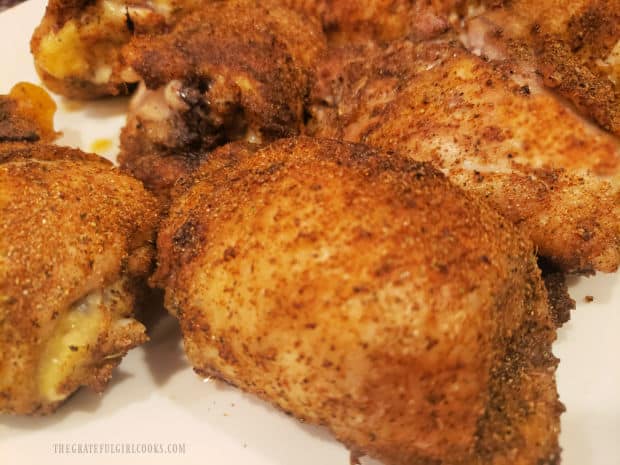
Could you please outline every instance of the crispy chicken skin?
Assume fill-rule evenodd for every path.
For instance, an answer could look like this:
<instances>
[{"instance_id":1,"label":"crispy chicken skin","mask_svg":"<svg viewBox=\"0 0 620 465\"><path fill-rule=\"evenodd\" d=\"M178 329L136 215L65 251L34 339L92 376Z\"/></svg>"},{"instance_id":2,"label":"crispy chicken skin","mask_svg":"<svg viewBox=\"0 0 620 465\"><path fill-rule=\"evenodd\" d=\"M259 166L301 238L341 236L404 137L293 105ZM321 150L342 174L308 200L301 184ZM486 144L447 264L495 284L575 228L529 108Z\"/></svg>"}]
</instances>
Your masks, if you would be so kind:
<instances>
[{"instance_id":1,"label":"crispy chicken skin","mask_svg":"<svg viewBox=\"0 0 620 465\"><path fill-rule=\"evenodd\" d=\"M620 153L616 139L583 119L533 80L519 75L518 68L487 62L463 49L457 42L442 38L431 42L400 41L385 47L370 45L335 49L321 66L314 96L309 134L366 143L386 150L401 151L418 160L430 161L464 189L482 196L533 240L540 254L567 272L615 271L620 261Z\"/></svg>"},{"instance_id":2,"label":"crispy chicken skin","mask_svg":"<svg viewBox=\"0 0 620 465\"><path fill-rule=\"evenodd\" d=\"M449 26L449 16L452 11L456 11L461 4L466 3L462 0L372 0L361 2L346 0L280 0L285 4L297 9L307 15L319 18L324 29L331 43L363 42L370 39L385 42L409 37L421 39L432 37L440 32L444 32Z\"/></svg>"},{"instance_id":3,"label":"crispy chicken skin","mask_svg":"<svg viewBox=\"0 0 620 465\"><path fill-rule=\"evenodd\" d=\"M98 162L104 162L98 155L86 153L80 150L50 144L60 135L54 128L54 117L57 106L50 96L42 87L26 82L20 82L13 87L8 95L0 95L0 163L22 159L57 160L62 159L78 161L78 160Z\"/></svg>"},{"instance_id":4,"label":"crispy chicken skin","mask_svg":"<svg viewBox=\"0 0 620 465\"><path fill-rule=\"evenodd\" d=\"M0 147L10 144L15 144L45 142L52 142L58 134L54 131L53 121L56 105L44 89L29 83L23 82L15 85L8 95L0 95Z\"/></svg>"},{"instance_id":5,"label":"crispy chicken skin","mask_svg":"<svg viewBox=\"0 0 620 465\"><path fill-rule=\"evenodd\" d=\"M49 0L45 16L33 35L31 46L37 70L46 86L55 92L71 98L87 99L110 95L126 94L139 79L122 59L122 47L131 42L134 37L151 34L160 34L168 31L185 16L212 3L226 3L226 1L206 0ZM443 31L448 27L448 15L464 0L374 0L367 2L353 2L341 0L274 0L267 2L257 2L266 6L276 4L296 9L305 17L304 21L318 21L334 42L366 40L370 38L387 41L405 37L427 38ZM307 33L306 26L298 28L301 38ZM249 29L239 29L240 34L244 35ZM247 13L238 11L242 16Z\"/></svg>"},{"instance_id":6,"label":"crispy chicken skin","mask_svg":"<svg viewBox=\"0 0 620 465\"><path fill-rule=\"evenodd\" d=\"M182 14L200 4L200 0L49 0L44 18L32 37L31 46L37 70L42 80L49 89L70 98L87 99L110 95L126 94L129 90L128 84L136 82L135 75L125 68L121 60L121 48L133 38L146 33L163 32L176 22Z\"/></svg>"},{"instance_id":7,"label":"crispy chicken skin","mask_svg":"<svg viewBox=\"0 0 620 465\"><path fill-rule=\"evenodd\" d=\"M45 414L54 411L67 397L81 386L88 386L98 392L103 390L114 368L128 350L147 340L144 327L132 317L145 277L151 268L154 232L157 218L155 201L137 181L116 171L109 162L78 150L40 144L25 144L0 150L0 353L0 413L23 414Z\"/></svg>"},{"instance_id":8,"label":"crispy chicken skin","mask_svg":"<svg viewBox=\"0 0 620 465\"><path fill-rule=\"evenodd\" d=\"M267 400L307 422L325 425L357 455L369 454L389 464L553 464L558 460L559 412L554 376L556 361L550 350L555 331L531 244L495 211L462 192L429 164L377 152L364 146L301 137L281 140L257 151L236 146L217 149L192 178L178 184L170 214L158 237L159 267L153 281L165 289L167 308L180 320L187 354L199 375L215 376Z\"/></svg>"},{"instance_id":9,"label":"crispy chicken skin","mask_svg":"<svg viewBox=\"0 0 620 465\"><path fill-rule=\"evenodd\" d=\"M575 1L549 0L544 1L528 0L489 0L484 2L487 7L483 14L475 15L466 22L464 38L470 49L495 59L519 60L522 67L529 67L533 73L539 74L545 84L573 103L582 112L592 118L605 129L620 136L620 0L579 0Z\"/></svg>"},{"instance_id":10,"label":"crispy chicken skin","mask_svg":"<svg viewBox=\"0 0 620 465\"><path fill-rule=\"evenodd\" d=\"M127 124L122 133L120 161L122 167L144 181L146 186L163 195L180 174L191 171L208 151L229 141L245 140L251 143L267 142L282 137L298 134L302 130L305 103L310 91L317 56L325 48L325 39L318 23L274 2L247 0L207 3L177 24L170 34L137 38L126 49L125 60L144 81L132 102Z\"/></svg>"}]
</instances>

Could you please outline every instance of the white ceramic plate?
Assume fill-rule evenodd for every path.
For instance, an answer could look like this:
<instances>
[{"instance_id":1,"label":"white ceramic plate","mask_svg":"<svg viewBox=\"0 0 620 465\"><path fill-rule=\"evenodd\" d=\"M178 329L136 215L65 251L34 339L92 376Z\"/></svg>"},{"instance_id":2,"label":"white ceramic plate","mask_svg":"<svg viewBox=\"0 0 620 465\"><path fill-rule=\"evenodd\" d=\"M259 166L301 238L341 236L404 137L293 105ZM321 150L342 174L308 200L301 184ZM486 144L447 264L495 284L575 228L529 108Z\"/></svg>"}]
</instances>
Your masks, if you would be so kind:
<instances>
[{"instance_id":1,"label":"white ceramic plate","mask_svg":"<svg viewBox=\"0 0 620 465\"><path fill-rule=\"evenodd\" d=\"M131 352L123 361L103 397L82 389L54 415L44 418L16 418L0 416L0 465L67 464L144 464L155 465L163 463L216 465L348 465L348 452L322 429L304 425L263 403L224 385L197 377L186 363L175 322L167 317L151 330L151 342ZM554 352L561 360L558 377L560 395L568 410L562 417L563 465L620 465L620 335L620 275L602 275L591 279L575 278L571 283L571 292L578 304L570 322L560 331ZM113 160L118 144L118 132L123 123L127 102L123 98L80 105L57 99L59 107L55 126L65 134L60 142L92 151L99 139L113 141L111 148L101 154ZM39 83L29 51L29 37L44 12L45 0L32 0L0 14L0 93L7 93L15 82L24 81ZM585 295L594 296L594 303L585 303ZM160 453L147 453L153 444ZM60 447L72 449L75 453L64 453ZM77 450L78 445L92 449Z\"/></svg>"}]
</instances>

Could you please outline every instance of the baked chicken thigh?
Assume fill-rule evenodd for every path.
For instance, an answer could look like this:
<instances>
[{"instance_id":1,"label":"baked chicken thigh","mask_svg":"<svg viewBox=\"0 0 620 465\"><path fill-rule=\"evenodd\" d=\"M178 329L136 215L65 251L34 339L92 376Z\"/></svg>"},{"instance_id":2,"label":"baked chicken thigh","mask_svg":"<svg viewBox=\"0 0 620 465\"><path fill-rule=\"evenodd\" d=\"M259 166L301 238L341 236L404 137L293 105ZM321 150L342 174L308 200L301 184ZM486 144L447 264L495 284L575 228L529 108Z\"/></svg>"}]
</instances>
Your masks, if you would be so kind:
<instances>
[{"instance_id":1,"label":"baked chicken thigh","mask_svg":"<svg viewBox=\"0 0 620 465\"><path fill-rule=\"evenodd\" d=\"M8 137L0 146L0 413L25 414L43 414L52 412L70 395L84 384L99 392L104 388L114 368L128 350L146 340L145 328L132 316L144 288L144 280L150 271L154 251L153 242L157 220L155 200L138 181L120 173L102 158L73 149L35 142L33 138L43 139L51 121L43 120L40 124L22 118L26 111L46 101L31 89L29 94L13 91L11 97L0 97L0 108L10 108L6 121L17 123L12 129L1 123L2 134L23 134L24 125L28 124L27 138Z\"/></svg>"},{"instance_id":2,"label":"baked chicken thigh","mask_svg":"<svg viewBox=\"0 0 620 465\"><path fill-rule=\"evenodd\" d=\"M166 290L166 306L181 322L187 355L199 374L217 377L257 395L306 422L325 425L358 456L368 454L393 465L438 463L534 465L558 463L559 404L553 375L557 361L550 352L555 330L531 243L491 208L462 192L429 164L379 152L365 146L301 138L280 140L262 149L234 146L217 149L191 179L180 184L158 239L159 268L153 281Z\"/></svg>"},{"instance_id":3,"label":"baked chicken thigh","mask_svg":"<svg viewBox=\"0 0 620 465\"><path fill-rule=\"evenodd\" d=\"M133 99L126 126L122 131L120 162L123 168L145 182L146 186L165 197L169 188L180 175L191 171L210 150L229 141L240 140L252 143L266 143L278 138L298 134L304 124L304 110L314 77L314 67L319 54L325 47L325 39L318 23L274 2L250 0L233 0L222 2L209 2L179 22L169 34L138 37L126 48L125 60L143 81Z\"/></svg>"},{"instance_id":4,"label":"baked chicken thigh","mask_svg":"<svg viewBox=\"0 0 620 465\"><path fill-rule=\"evenodd\" d=\"M533 79L519 73L519 67L507 62L488 62L468 52L455 40L441 38L424 42L399 41L386 46L369 44L332 50L321 66L315 91L309 132L315 135L365 143L386 150L402 152L417 160L430 161L463 189L481 196L532 239L540 254L567 272L615 271L620 263L620 152L617 139L589 123Z\"/></svg>"}]
</instances>

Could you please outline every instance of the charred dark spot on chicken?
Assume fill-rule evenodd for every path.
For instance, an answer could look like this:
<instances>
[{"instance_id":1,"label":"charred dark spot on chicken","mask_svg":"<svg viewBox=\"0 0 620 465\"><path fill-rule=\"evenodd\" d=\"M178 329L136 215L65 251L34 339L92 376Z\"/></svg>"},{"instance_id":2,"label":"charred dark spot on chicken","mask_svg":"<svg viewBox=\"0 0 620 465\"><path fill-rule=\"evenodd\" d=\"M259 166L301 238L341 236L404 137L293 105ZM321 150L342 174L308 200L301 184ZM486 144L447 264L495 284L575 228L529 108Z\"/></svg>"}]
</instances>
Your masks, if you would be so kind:
<instances>
[{"instance_id":1,"label":"charred dark spot on chicken","mask_svg":"<svg viewBox=\"0 0 620 465\"><path fill-rule=\"evenodd\" d=\"M301 133L304 123L304 111L314 76L315 61L325 45L325 39L318 23L276 3L247 0L207 3L194 13L180 21L170 33L148 37L138 37L124 50L124 61L142 82L133 98L127 123L121 138L121 165L165 198L169 189L179 177L190 172L216 147L235 141L260 144Z\"/></svg>"}]
</instances>

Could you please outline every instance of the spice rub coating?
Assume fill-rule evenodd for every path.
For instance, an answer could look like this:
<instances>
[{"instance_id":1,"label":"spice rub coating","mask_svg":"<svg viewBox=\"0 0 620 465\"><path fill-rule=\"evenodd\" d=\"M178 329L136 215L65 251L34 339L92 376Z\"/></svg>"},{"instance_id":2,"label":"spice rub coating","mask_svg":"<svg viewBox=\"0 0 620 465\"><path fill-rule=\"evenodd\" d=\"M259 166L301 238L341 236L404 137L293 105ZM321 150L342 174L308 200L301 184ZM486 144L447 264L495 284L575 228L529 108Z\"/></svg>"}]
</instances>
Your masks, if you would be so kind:
<instances>
[{"instance_id":1,"label":"spice rub coating","mask_svg":"<svg viewBox=\"0 0 620 465\"><path fill-rule=\"evenodd\" d=\"M101 392L110 378L112 371L128 350L147 340L144 327L132 318L146 275L150 272L154 249L153 242L157 218L155 201L138 181L120 173L107 161L73 149L36 144L11 150L4 148L0 154L0 353L0 413L25 414L44 414L52 412L73 392L84 385Z\"/></svg>"},{"instance_id":2,"label":"spice rub coating","mask_svg":"<svg viewBox=\"0 0 620 465\"><path fill-rule=\"evenodd\" d=\"M57 134L54 130L53 118L56 110L56 104L45 90L38 86L25 82L20 82L13 87L8 95L0 95L0 146L5 147L10 145L50 142L56 138Z\"/></svg>"},{"instance_id":3,"label":"spice rub coating","mask_svg":"<svg viewBox=\"0 0 620 465\"><path fill-rule=\"evenodd\" d=\"M572 103L578 110L598 123L602 128L620 136L620 0L580 0L567 2L560 0L537 1L533 0L490 0L483 2L484 12L468 19L465 23L464 38L469 48L492 59L518 61L521 67L541 77L545 85Z\"/></svg>"},{"instance_id":4,"label":"spice rub coating","mask_svg":"<svg viewBox=\"0 0 620 465\"><path fill-rule=\"evenodd\" d=\"M166 308L179 319L188 356L199 375L214 375L265 399L306 422L325 425L355 453L371 455L390 464L467 463L524 464L557 463L560 406L553 374L556 362L550 350L556 332L531 244L491 208L462 192L430 165L358 145L303 138L280 140L258 151L220 148L203 163L194 177L179 184L168 217L158 237L159 267L153 282L166 290Z\"/></svg>"},{"instance_id":5,"label":"spice rub coating","mask_svg":"<svg viewBox=\"0 0 620 465\"><path fill-rule=\"evenodd\" d=\"M313 16L319 19L331 44L364 42L371 40L386 42L407 38L425 39L433 37L449 28L450 14L464 4L464 0L429 0L418 1L406 0L370 0L362 2L354 2L347 0L281 0L281 3L291 6L309 16Z\"/></svg>"},{"instance_id":6,"label":"spice rub coating","mask_svg":"<svg viewBox=\"0 0 620 465\"><path fill-rule=\"evenodd\" d=\"M615 271L620 263L620 152L617 139L586 121L533 80L519 74L519 68L506 63L488 62L470 53L449 37L425 42L400 41L386 46L367 45L334 49L320 66L318 83L313 94L312 119L308 129L309 134L366 143L384 150L399 151L417 160L430 161L463 189L481 196L532 239L540 253L566 272Z\"/></svg>"},{"instance_id":7,"label":"spice rub coating","mask_svg":"<svg viewBox=\"0 0 620 465\"><path fill-rule=\"evenodd\" d=\"M230 141L240 140L252 143L267 143L278 138L299 134L304 123L304 110L314 77L314 68L318 55L325 49L325 38L318 23L272 1L233 0L225 2L208 2L181 21L167 34L137 38L126 48L124 59L143 81L133 99L128 119L121 138L122 151L119 158L122 167L144 181L149 188L163 194L181 174L193 170L209 151Z\"/></svg>"},{"instance_id":8,"label":"spice rub coating","mask_svg":"<svg viewBox=\"0 0 620 465\"><path fill-rule=\"evenodd\" d=\"M36 69L44 84L52 91L70 98L89 99L112 95L127 94L137 81L135 74L126 68L121 58L123 46L130 42L134 37L149 33L164 33L184 15L203 2L196 0L49 0L44 17L34 32L31 42L31 50L34 57Z\"/></svg>"}]
</instances>

